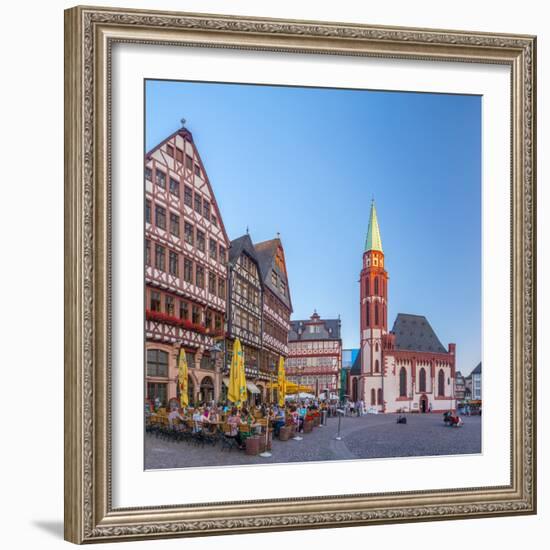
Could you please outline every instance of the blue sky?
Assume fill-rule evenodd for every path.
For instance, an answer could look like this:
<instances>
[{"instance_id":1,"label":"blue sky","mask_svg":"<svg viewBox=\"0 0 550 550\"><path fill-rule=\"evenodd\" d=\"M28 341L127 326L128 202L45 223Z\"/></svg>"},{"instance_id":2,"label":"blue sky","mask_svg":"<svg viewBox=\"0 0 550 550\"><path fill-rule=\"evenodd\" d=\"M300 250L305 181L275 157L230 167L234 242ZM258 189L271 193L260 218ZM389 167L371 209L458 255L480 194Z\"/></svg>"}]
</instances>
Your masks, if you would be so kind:
<instances>
[{"instance_id":1,"label":"blue sky","mask_svg":"<svg viewBox=\"0 0 550 550\"><path fill-rule=\"evenodd\" d=\"M342 317L343 347L359 347L359 278L371 199L375 199L389 278L389 330L397 313L425 314L445 347L450 342L457 343L457 368L467 375L481 359L481 97L473 96L182 82L146 81L146 150L151 148L179 127L180 118L184 117L196 143L219 204L227 233L232 240L249 229L254 242L270 239L280 232L285 250L293 309L292 319L308 318L315 308L322 317Z\"/></svg>"}]
</instances>

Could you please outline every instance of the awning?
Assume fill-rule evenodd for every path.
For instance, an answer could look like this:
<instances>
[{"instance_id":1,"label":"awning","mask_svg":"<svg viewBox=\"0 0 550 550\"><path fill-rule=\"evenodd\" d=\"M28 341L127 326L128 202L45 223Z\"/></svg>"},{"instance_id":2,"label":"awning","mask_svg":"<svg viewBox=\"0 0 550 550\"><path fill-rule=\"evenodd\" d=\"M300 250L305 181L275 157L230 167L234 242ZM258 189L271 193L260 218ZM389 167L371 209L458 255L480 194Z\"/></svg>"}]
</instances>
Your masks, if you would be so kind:
<instances>
[{"instance_id":1,"label":"awning","mask_svg":"<svg viewBox=\"0 0 550 550\"><path fill-rule=\"evenodd\" d=\"M247 382L247 389L253 394L259 394L261 393L259 389L255 384L251 382Z\"/></svg>"}]
</instances>

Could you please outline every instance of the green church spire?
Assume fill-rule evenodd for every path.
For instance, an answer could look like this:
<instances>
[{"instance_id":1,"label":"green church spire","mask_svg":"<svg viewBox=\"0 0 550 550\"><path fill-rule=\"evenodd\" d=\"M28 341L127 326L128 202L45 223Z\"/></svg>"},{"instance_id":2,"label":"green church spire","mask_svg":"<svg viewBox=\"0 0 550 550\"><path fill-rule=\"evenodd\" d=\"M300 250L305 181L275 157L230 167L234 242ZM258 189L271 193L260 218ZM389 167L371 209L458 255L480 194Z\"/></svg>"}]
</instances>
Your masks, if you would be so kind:
<instances>
[{"instance_id":1,"label":"green church spire","mask_svg":"<svg viewBox=\"0 0 550 550\"><path fill-rule=\"evenodd\" d=\"M365 245L365 251L373 250L383 252L382 244L375 205L373 200L371 204L370 216L367 235Z\"/></svg>"}]
</instances>

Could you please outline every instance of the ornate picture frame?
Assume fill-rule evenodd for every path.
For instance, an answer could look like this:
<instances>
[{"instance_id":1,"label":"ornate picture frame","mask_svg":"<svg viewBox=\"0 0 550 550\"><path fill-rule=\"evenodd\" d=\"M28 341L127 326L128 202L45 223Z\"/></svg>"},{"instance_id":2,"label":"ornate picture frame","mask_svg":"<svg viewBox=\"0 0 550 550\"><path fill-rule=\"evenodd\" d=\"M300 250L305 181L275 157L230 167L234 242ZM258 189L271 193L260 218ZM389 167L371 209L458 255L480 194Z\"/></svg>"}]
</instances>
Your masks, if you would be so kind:
<instances>
[{"instance_id":1,"label":"ornate picture frame","mask_svg":"<svg viewBox=\"0 0 550 550\"><path fill-rule=\"evenodd\" d=\"M65 508L65 539L75 543L83 543L284 530L482 517L536 513L536 41L533 36L387 27L104 8L76 7L65 11ZM496 64L509 67L511 76L511 118L512 122L510 183L512 192L511 223L511 341L511 483L505 486L319 497L309 497L141 508L114 508L112 503L111 434L111 255L110 232L112 217L110 198L111 166L111 50L116 42L265 51Z\"/></svg>"}]
</instances>

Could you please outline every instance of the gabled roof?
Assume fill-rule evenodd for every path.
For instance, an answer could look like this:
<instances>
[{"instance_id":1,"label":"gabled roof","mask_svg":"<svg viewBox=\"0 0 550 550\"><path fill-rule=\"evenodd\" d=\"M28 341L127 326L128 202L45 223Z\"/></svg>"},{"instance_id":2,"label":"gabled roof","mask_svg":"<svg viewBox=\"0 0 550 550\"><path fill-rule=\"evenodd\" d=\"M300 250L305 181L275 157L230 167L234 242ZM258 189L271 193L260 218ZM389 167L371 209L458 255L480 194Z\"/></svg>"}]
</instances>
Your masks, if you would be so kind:
<instances>
[{"instance_id":1,"label":"gabled roof","mask_svg":"<svg viewBox=\"0 0 550 550\"><path fill-rule=\"evenodd\" d=\"M318 318L313 322L310 320L295 320L290 322L291 327L289 331L288 338L289 342L294 341L332 340L339 340L341 337L340 331L341 323L340 319L322 319ZM319 328L319 332L311 332L306 328L313 324L317 325Z\"/></svg>"},{"instance_id":2,"label":"gabled roof","mask_svg":"<svg viewBox=\"0 0 550 550\"><path fill-rule=\"evenodd\" d=\"M365 245L365 251L373 250L383 252L379 226L377 216L374 199L371 204L369 223Z\"/></svg>"},{"instance_id":3,"label":"gabled roof","mask_svg":"<svg viewBox=\"0 0 550 550\"><path fill-rule=\"evenodd\" d=\"M399 350L405 350L442 353L447 353L425 316L399 313L393 325L392 331L395 335L395 347Z\"/></svg>"},{"instance_id":4,"label":"gabled roof","mask_svg":"<svg viewBox=\"0 0 550 550\"><path fill-rule=\"evenodd\" d=\"M205 177L205 182L209 190L211 199L210 202L212 207L216 213L219 224L223 234L227 242L230 241L226 231L222 216L213 189L203 162L197 146L194 141L192 133L184 126L182 126L148 151L145 155L145 162L150 160L154 152L161 148L168 142L178 135L191 143L196 154L201 169Z\"/></svg>"},{"instance_id":5,"label":"gabled roof","mask_svg":"<svg viewBox=\"0 0 550 550\"><path fill-rule=\"evenodd\" d=\"M481 374L482 370L482 363L480 362L472 371L470 374L470 376L474 374Z\"/></svg>"},{"instance_id":6,"label":"gabled roof","mask_svg":"<svg viewBox=\"0 0 550 550\"><path fill-rule=\"evenodd\" d=\"M249 234L248 233L231 241L228 253L228 263L230 267L234 267L237 263L240 256L244 253L249 256L252 261L257 265L258 270L258 274L260 278L260 283L263 287L263 282L259 264L255 249Z\"/></svg>"},{"instance_id":7,"label":"gabled roof","mask_svg":"<svg viewBox=\"0 0 550 550\"><path fill-rule=\"evenodd\" d=\"M228 264L235 265L243 252L246 252L248 256L258 264L258 261L255 249L249 234L248 233L231 241L230 246L228 253Z\"/></svg>"},{"instance_id":8,"label":"gabled roof","mask_svg":"<svg viewBox=\"0 0 550 550\"><path fill-rule=\"evenodd\" d=\"M264 285L268 288L292 311L292 306L290 296L290 290L286 273L277 264L275 260L279 246L282 250L282 244L279 238L261 242L254 245ZM282 294L279 288L272 284L271 271L276 271L278 277L284 281L286 286L286 294Z\"/></svg>"}]
</instances>

